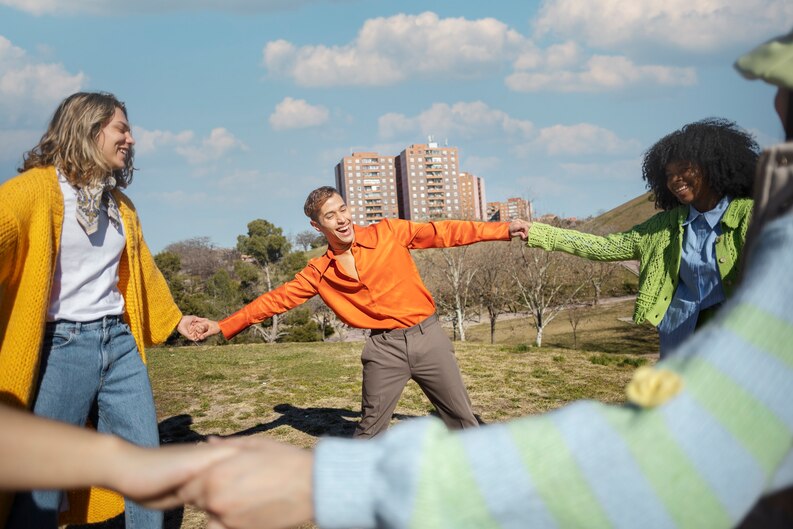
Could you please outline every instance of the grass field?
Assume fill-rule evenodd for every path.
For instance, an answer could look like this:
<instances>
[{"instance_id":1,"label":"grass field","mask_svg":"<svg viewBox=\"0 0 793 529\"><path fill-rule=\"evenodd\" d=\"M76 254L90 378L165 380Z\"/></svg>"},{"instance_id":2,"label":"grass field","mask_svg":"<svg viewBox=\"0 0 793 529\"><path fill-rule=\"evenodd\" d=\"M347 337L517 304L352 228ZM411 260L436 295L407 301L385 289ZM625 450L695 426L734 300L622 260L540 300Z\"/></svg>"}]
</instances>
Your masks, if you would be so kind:
<instances>
[{"instance_id":1,"label":"grass field","mask_svg":"<svg viewBox=\"0 0 793 529\"><path fill-rule=\"evenodd\" d=\"M264 344L214 347L202 346L154 349L149 352L150 370L164 443L198 441L209 435L264 435L302 447L312 447L320 436L351 436L360 415L361 342L342 343ZM633 301L592 307L584 315L577 330L578 346L574 351L572 329L564 312L546 328L543 348L532 347L534 332L527 318L508 319L497 325L497 344L489 345L489 326L484 322L468 329L469 342L455 344L458 360L475 409L486 423L554 409L571 401L584 398L610 402L622 402L624 387L636 366L657 360L657 338L653 329L624 322L632 314ZM395 414L394 422L432 413L432 406L412 381L406 388ZM203 515L189 510L169 514L169 528L193 529L205 527Z\"/></svg>"}]
</instances>

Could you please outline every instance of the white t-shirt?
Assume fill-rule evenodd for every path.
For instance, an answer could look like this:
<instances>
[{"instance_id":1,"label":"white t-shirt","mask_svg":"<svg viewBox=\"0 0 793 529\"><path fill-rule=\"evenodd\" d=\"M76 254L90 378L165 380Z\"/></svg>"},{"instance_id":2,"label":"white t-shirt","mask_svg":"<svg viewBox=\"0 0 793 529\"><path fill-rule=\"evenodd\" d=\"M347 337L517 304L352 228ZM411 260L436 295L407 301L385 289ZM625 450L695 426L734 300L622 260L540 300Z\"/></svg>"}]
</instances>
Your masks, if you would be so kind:
<instances>
[{"instance_id":1,"label":"white t-shirt","mask_svg":"<svg viewBox=\"0 0 793 529\"><path fill-rule=\"evenodd\" d=\"M76 219L76 191L58 170L58 177L64 200L64 214L60 250L57 260L47 317L48 321L65 320L81 322L93 321L108 315L122 315L124 308L124 300L118 288L118 269L120 258L126 243L122 224L117 228L111 224L104 204L100 213L97 231L88 236Z\"/></svg>"}]
</instances>

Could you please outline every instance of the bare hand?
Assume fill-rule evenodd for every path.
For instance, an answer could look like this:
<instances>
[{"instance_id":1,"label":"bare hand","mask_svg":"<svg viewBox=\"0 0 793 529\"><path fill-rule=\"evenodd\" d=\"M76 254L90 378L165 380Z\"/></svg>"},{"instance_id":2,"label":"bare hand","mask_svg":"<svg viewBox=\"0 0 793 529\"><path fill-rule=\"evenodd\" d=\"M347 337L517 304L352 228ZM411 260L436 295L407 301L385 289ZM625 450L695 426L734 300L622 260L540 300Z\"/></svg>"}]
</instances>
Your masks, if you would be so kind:
<instances>
[{"instance_id":1,"label":"bare hand","mask_svg":"<svg viewBox=\"0 0 793 529\"><path fill-rule=\"evenodd\" d=\"M200 333L196 332L196 329L202 329L201 321L207 321L206 319L193 315L184 315L177 326L177 330L183 337L196 342Z\"/></svg>"},{"instance_id":2,"label":"bare hand","mask_svg":"<svg viewBox=\"0 0 793 529\"><path fill-rule=\"evenodd\" d=\"M210 319L200 318L196 322L192 328L191 334L196 337L193 339L197 341L202 341L209 337L217 334L221 332L218 322Z\"/></svg>"},{"instance_id":3,"label":"bare hand","mask_svg":"<svg viewBox=\"0 0 793 529\"><path fill-rule=\"evenodd\" d=\"M293 527L312 520L313 514L312 491L312 473L313 457L311 452L261 437L220 441L217 445L232 444L240 449L237 454L210 467L181 489L179 494L183 501L208 512L210 516L208 528L247 529L277 529Z\"/></svg>"},{"instance_id":4,"label":"bare hand","mask_svg":"<svg viewBox=\"0 0 793 529\"><path fill-rule=\"evenodd\" d=\"M138 447L121 442L119 449L123 451L114 458L114 463L108 467L109 478L105 486L117 491L149 508L160 509L172 508L184 504L178 493L187 482L211 465L237 453L240 450L231 443L225 444L178 445L152 449Z\"/></svg>"},{"instance_id":5,"label":"bare hand","mask_svg":"<svg viewBox=\"0 0 793 529\"><path fill-rule=\"evenodd\" d=\"M516 219L511 221L509 227L509 231L510 237L520 237L521 240L526 241L528 238L528 233L531 227L532 222L521 219Z\"/></svg>"}]
</instances>

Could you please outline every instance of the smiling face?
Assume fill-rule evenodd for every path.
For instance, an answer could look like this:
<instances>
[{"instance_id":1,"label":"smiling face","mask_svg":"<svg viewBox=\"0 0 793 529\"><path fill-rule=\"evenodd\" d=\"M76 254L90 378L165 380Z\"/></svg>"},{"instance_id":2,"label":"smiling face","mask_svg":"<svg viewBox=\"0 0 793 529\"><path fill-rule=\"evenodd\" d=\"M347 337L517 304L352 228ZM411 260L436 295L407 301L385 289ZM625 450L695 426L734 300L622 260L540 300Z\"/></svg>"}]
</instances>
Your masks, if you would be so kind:
<instances>
[{"instance_id":1,"label":"smiling face","mask_svg":"<svg viewBox=\"0 0 793 529\"><path fill-rule=\"evenodd\" d=\"M667 187L682 205L692 205L700 212L708 211L714 207L721 198L711 189L701 169L698 165L683 161L676 161L666 165L665 170L667 178Z\"/></svg>"},{"instance_id":2,"label":"smiling face","mask_svg":"<svg viewBox=\"0 0 793 529\"><path fill-rule=\"evenodd\" d=\"M129 124L127 118L122 109L116 107L114 114L109 121L102 129L96 139L98 145L107 164L114 170L119 170L124 169L131 152L131 149L135 142L132 136Z\"/></svg>"},{"instance_id":3,"label":"smiling face","mask_svg":"<svg viewBox=\"0 0 793 529\"><path fill-rule=\"evenodd\" d=\"M325 236L331 249L335 251L345 251L350 248L355 239L355 235L350 213L345 202L339 194L333 194L324 203L320 208L317 221L312 220L311 225Z\"/></svg>"}]
</instances>

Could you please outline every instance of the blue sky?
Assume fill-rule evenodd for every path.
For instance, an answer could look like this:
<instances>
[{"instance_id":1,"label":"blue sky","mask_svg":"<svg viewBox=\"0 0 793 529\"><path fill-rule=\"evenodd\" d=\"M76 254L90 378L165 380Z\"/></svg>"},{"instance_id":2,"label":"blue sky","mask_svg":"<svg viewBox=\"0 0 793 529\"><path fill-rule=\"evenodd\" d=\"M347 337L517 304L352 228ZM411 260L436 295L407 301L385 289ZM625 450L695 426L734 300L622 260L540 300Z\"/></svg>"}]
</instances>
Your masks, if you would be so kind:
<instances>
[{"instance_id":1,"label":"blue sky","mask_svg":"<svg viewBox=\"0 0 793 529\"><path fill-rule=\"evenodd\" d=\"M176 241L206 235L218 246L232 246L251 220L264 217L293 235L309 227L301 208L306 194L316 186L333 184L334 165L351 151L373 150L393 156L409 144L426 142L427 134L460 149L460 168L485 178L488 201L520 196L533 200L537 212L583 217L613 208L645 191L639 168L642 152L663 135L689 122L713 116L730 119L754 133L760 145L771 145L783 136L771 105L773 90L759 82L744 81L731 67L738 54L793 27L793 3L788 0L593 0L495 1L221 0L0 0L0 181L15 175L23 152L34 146L59 100L77 90L108 90L127 103L137 145L135 180L128 191L138 207L147 241L155 252Z\"/></svg>"}]
</instances>

